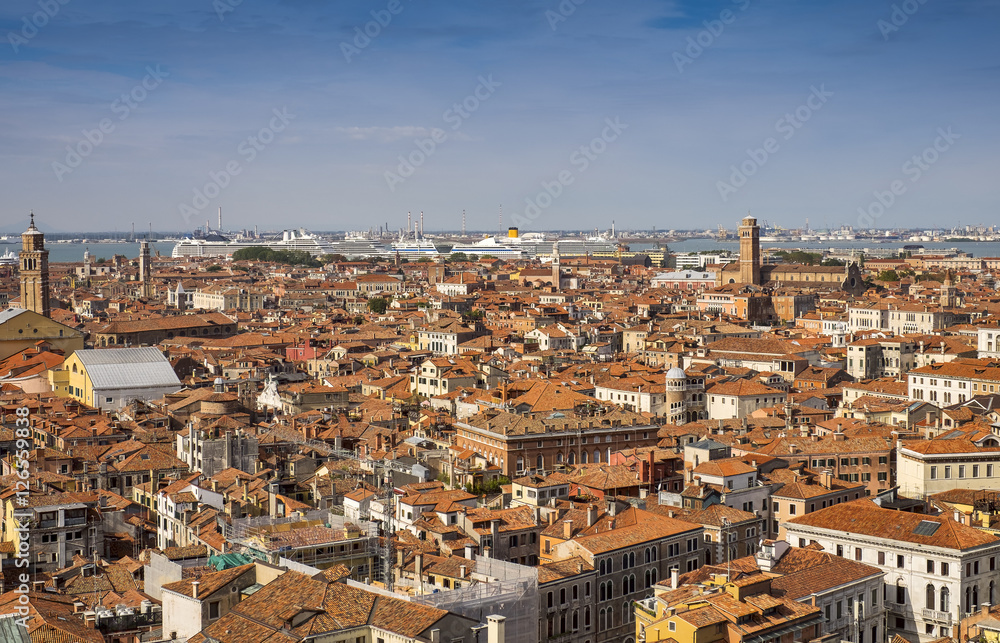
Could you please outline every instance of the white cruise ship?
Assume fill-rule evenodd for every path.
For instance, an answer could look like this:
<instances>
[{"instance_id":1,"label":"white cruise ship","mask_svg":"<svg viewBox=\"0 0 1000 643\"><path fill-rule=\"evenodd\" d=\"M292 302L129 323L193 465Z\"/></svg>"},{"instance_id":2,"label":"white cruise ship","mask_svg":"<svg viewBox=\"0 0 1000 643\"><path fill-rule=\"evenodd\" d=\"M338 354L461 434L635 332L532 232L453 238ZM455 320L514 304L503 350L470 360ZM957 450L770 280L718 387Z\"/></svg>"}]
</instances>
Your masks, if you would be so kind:
<instances>
[{"instance_id":1,"label":"white cruise ship","mask_svg":"<svg viewBox=\"0 0 1000 643\"><path fill-rule=\"evenodd\" d=\"M5 265L14 266L18 264L18 255L13 252L9 250L0 256L0 266Z\"/></svg>"},{"instance_id":2,"label":"white cruise ship","mask_svg":"<svg viewBox=\"0 0 1000 643\"><path fill-rule=\"evenodd\" d=\"M561 256L575 256L594 255L600 253L614 253L617 249L617 244L607 237L596 235L583 238L567 238L559 239L547 238L543 233L526 233L521 235L517 227L510 227L506 239L491 236L471 244L460 244L453 247L452 253L460 252L479 255L486 254L502 258L516 259L552 255L554 247L557 247Z\"/></svg>"},{"instance_id":3,"label":"white cruise ship","mask_svg":"<svg viewBox=\"0 0 1000 643\"><path fill-rule=\"evenodd\" d=\"M359 232L348 232L343 240L334 240L330 242L334 254L339 254L348 259L365 258L390 258L395 256L386 245L373 236Z\"/></svg>"},{"instance_id":4,"label":"white cruise ship","mask_svg":"<svg viewBox=\"0 0 1000 643\"><path fill-rule=\"evenodd\" d=\"M305 251L314 256L334 254L338 252L330 242L304 229L300 228L295 230L284 230L280 239L241 239L231 240L213 230L203 238L182 239L173 247L172 257L184 257L191 256L206 257L229 256L238 250L251 247L267 247L274 250L284 250Z\"/></svg>"},{"instance_id":5,"label":"white cruise ship","mask_svg":"<svg viewBox=\"0 0 1000 643\"><path fill-rule=\"evenodd\" d=\"M524 258L526 254L525 248L517 241L510 241L518 237L510 237L502 242L495 236L489 236L470 244L460 244L452 247L451 254L460 253L479 256L487 255L503 259L514 260ZM511 229L516 233L517 229Z\"/></svg>"},{"instance_id":6,"label":"white cruise ship","mask_svg":"<svg viewBox=\"0 0 1000 643\"><path fill-rule=\"evenodd\" d=\"M425 257L432 259L436 259L440 254L433 242L422 236L417 233L413 233L396 241L391 244L391 250L394 255L398 254L400 258L410 260L416 260L420 258Z\"/></svg>"}]
</instances>

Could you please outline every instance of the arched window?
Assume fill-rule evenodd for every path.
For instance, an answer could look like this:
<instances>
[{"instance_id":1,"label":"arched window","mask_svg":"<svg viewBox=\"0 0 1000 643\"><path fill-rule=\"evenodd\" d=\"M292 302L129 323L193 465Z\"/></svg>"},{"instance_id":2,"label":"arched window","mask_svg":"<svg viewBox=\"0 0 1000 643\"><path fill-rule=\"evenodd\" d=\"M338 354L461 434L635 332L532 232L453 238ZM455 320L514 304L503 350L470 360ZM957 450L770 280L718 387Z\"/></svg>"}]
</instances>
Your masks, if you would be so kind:
<instances>
[{"instance_id":1,"label":"arched window","mask_svg":"<svg viewBox=\"0 0 1000 643\"><path fill-rule=\"evenodd\" d=\"M629 555L629 566L630 568L635 566L635 554L636 553L632 552Z\"/></svg>"},{"instance_id":2,"label":"arched window","mask_svg":"<svg viewBox=\"0 0 1000 643\"><path fill-rule=\"evenodd\" d=\"M654 562L657 560L657 551L658 551L656 546L652 546L654 547L651 547L651 561Z\"/></svg>"},{"instance_id":3,"label":"arched window","mask_svg":"<svg viewBox=\"0 0 1000 643\"><path fill-rule=\"evenodd\" d=\"M647 547L644 552L644 561L645 563L649 563L651 561L651 557L650 548Z\"/></svg>"},{"instance_id":4,"label":"arched window","mask_svg":"<svg viewBox=\"0 0 1000 643\"><path fill-rule=\"evenodd\" d=\"M628 602L622 603L622 622L625 623L629 622L631 620L630 616L631 616Z\"/></svg>"},{"instance_id":5,"label":"arched window","mask_svg":"<svg viewBox=\"0 0 1000 643\"><path fill-rule=\"evenodd\" d=\"M588 462L588 452L584 451L582 451L581 456L581 463L583 464L587 464Z\"/></svg>"},{"instance_id":6,"label":"arched window","mask_svg":"<svg viewBox=\"0 0 1000 643\"><path fill-rule=\"evenodd\" d=\"M658 574L657 567L656 569L655 567L651 569L651 580L652 584L656 584L658 580Z\"/></svg>"},{"instance_id":7,"label":"arched window","mask_svg":"<svg viewBox=\"0 0 1000 643\"><path fill-rule=\"evenodd\" d=\"M630 568L628 564L629 560L628 555L627 553L622 555L622 570Z\"/></svg>"},{"instance_id":8,"label":"arched window","mask_svg":"<svg viewBox=\"0 0 1000 643\"><path fill-rule=\"evenodd\" d=\"M540 470L544 469L544 460L543 455L539 454L536 459L536 467L539 471Z\"/></svg>"},{"instance_id":9,"label":"arched window","mask_svg":"<svg viewBox=\"0 0 1000 643\"><path fill-rule=\"evenodd\" d=\"M644 589L648 589L652 585L651 580L652 576L650 570L646 570L644 574Z\"/></svg>"},{"instance_id":10,"label":"arched window","mask_svg":"<svg viewBox=\"0 0 1000 643\"><path fill-rule=\"evenodd\" d=\"M940 611L945 612L950 611L950 592L947 586L943 586L940 592Z\"/></svg>"},{"instance_id":11,"label":"arched window","mask_svg":"<svg viewBox=\"0 0 1000 643\"><path fill-rule=\"evenodd\" d=\"M603 575L606 573L605 568L605 562L606 561L602 560L599 563L599 575Z\"/></svg>"},{"instance_id":12,"label":"arched window","mask_svg":"<svg viewBox=\"0 0 1000 643\"><path fill-rule=\"evenodd\" d=\"M556 463L558 464L562 464L564 459L563 455L560 451L556 456Z\"/></svg>"},{"instance_id":13,"label":"arched window","mask_svg":"<svg viewBox=\"0 0 1000 643\"><path fill-rule=\"evenodd\" d=\"M972 601L968 609L970 612L976 609L979 605L978 586L974 585L972 588Z\"/></svg>"},{"instance_id":14,"label":"arched window","mask_svg":"<svg viewBox=\"0 0 1000 643\"><path fill-rule=\"evenodd\" d=\"M571 452L568 457L568 464L571 465L575 465L576 463L575 453Z\"/></svg>"},{"instance_id":15,"label":"arched window","mask_svg":"<svg viewBox=\"0 0 1000 643\"><path fill-rule=\"evenodd\" d=\"M593 453L593 462L595 463L599 463L601 462L600 451L596 448Z\"/></svg>"},{"instance_id":16,"label":"arched window","mask_svg":"<svg viewBox=\"0 0 1000 643\"><path fill-rule=\"evenodd\" d=\"M605 601L606 599L606 594L605 585L606 584L602 583L599 586L599 600L601 601Z\"/></svg>"},{"instance_id":17,"label":"arched window","mask_svg":"<svg viewBox=\"0 0 1000 643\"><path fill-rule=\"evenodd\" d=\"M928 584L926 587L925 605L927 609L933 610L936 604L935 597L935 589L932 584Z\"/></svg>"},{"instance_id":18,"label":"arched window","mask_svg":"<svg viewBox=\"0 0 1000 643\"><path fill-rule=\"evenodd\" d=\"M584 611L584 623L585 627L590 627L591 623L591 614L590 609L588 606Z\"/></svg>"},{"instance_id":19,"label":"arched window","mask_svg":"<svg viewBox=\"0 0 1000 643\"><path fill-rule=\"evenodd\" d=\"M598 623L598 631L602 631L606 629L606 611L603 609L599 610Z\"/></svg>"},{"instance_id":20,"label":"arched window","mask_svg":"<svg viewBox=\"0 0 1000 643\"><path fill-rule=\"evenodd\" d=\"M572 615L572 628L574 631L578 630L578 611L575 610Z\"/></svg>"}]
</instances>

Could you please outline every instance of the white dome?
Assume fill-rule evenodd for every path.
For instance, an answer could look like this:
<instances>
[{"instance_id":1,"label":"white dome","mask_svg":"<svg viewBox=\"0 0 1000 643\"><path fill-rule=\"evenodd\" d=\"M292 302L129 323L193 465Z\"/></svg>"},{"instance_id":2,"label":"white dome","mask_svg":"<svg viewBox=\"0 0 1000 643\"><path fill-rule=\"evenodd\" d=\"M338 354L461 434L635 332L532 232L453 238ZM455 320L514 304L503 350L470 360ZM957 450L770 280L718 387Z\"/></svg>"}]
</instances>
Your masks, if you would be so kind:
<instances>
[{"instance_id":1,"label":"white dome","mask_svg":"<svg viewBox=\"0 0 1000 643\"><path fill-rule=\"evenodd\" d=\"M667 371L666 375L666 379L686 379L686 374L683 369L677 367L673 367Z\"/></svg>"}]
</instances>

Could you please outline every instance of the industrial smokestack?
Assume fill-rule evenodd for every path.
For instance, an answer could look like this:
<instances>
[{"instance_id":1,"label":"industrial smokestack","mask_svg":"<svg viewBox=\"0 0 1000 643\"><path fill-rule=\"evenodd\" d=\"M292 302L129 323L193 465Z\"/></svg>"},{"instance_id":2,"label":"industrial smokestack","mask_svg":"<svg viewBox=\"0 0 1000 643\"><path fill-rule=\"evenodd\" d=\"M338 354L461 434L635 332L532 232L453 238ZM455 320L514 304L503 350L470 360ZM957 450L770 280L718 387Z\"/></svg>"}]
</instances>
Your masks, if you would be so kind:
<instances>
[{"instance_id":1,"label":"industrial smokestack","mask_svg":"<svg viewBox=\"0 0 1000 643\"><path fill-rule=\"evenodd\" d=\"M423 211L420 211L420 222L419 226L420 237L422 238L424 234L424 216Z\"/></svg>"},{"instance_id":2,"label":"industrial smokestack","mask_svg":"<svg viewBox=\"0 0 1000 643\"><path fill-rule=\"evenodd\" d=\"M223 227L222 210L221 205L218 210L218 230L222 231Z\"/></svg>"},{"instance_id":3,"label":"industrial smokestack","mask_svg":"<svg viewBox=\"0 0 1000 643\"><path fill-rule=\"evenodd\" d=\"M411 233L412 229L412 220L411 213L409 210L407 213L407 227L406 234L408 237Z\"/></svg>"}]
</instances>

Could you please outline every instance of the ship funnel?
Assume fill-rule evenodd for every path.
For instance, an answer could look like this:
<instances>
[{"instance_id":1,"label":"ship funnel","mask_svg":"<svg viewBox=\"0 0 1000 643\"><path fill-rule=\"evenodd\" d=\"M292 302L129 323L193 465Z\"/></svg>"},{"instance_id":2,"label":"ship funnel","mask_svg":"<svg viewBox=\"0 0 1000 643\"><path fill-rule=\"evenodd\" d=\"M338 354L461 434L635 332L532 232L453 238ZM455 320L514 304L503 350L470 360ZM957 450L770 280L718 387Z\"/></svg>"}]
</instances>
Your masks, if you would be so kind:
<instances>
[{"instance_id":1,"label":"ship funnel","mask_svg":"<svg viewBox=\"0 0 1000 643\"><path fill-rule=\"evenodd\" d=\"M516 227L509 227L508 230L508 238L518 238L519 234L519 229Z\"/></svg>"}]
</instances>

